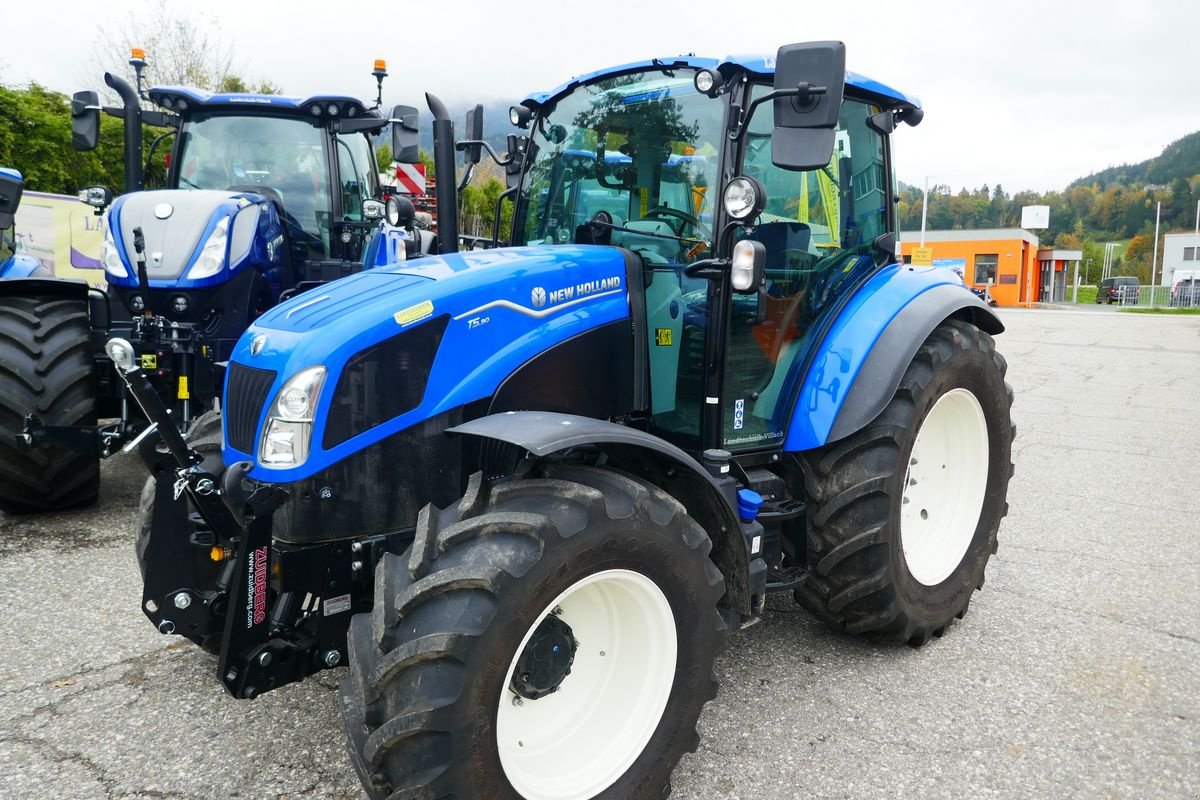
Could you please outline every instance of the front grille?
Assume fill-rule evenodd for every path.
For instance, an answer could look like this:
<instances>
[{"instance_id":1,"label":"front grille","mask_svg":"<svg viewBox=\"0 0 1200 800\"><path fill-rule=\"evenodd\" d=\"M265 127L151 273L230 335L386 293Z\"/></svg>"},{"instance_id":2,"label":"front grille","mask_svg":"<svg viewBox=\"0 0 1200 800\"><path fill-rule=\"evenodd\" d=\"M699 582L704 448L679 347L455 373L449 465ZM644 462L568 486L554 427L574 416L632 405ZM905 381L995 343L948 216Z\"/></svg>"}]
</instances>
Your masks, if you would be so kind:
<instances>
[{"instance_id":1,"label":"front grille","mask_svg":"<svg viewBox=\"0 0 1200 800\"><path fill-rule=\"evenodd\" d=\"M230 362L228 373L224 406L228 443L237 450L250 454L255 454L255 437L259 420L276 376L275 371L250 367Z\"/></svg>"}]
</instances>

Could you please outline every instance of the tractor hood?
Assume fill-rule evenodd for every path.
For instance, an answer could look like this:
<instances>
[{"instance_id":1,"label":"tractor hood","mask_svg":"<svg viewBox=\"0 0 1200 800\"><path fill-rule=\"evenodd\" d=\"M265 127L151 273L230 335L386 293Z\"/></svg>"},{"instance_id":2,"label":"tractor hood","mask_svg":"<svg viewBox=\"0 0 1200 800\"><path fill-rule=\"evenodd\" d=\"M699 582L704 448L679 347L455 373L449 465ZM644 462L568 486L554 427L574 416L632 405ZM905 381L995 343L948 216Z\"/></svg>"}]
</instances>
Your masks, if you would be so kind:
<instances>
[{"instance_id":1,"label":"tractor hood","mask_svg":"<svg viewBox=\"0 0 1200 800\"><path fill-rule=\"evenodd\" d=\"M252 477L277 483L299 480L381 439L443 412L492 396L506 377L541 352L583 332L630 316L628 287L634 256L614 247L560 245L477 251L424 258L362 273L313 289L271 309L249 328L235 347L226 381L226 462L255 461ZM259 464L257 449L270 408L289 379L314 366L327 370L314 412L311 450L303 465L281 468ZM411 393L412 403L391 418L370 420L370 428L339 442L324 436L332 405L344 411L347 387L341 379L348 363L359 369L371 359L386 359L379 369L391 369L402 362L394 388L396 394Z\"/></svg>"},{"instance_id":2,"label":"tractor hood","mask_svg":"<svg viewBox=\"0 0 1200 800\"><path fill-rule=\"evenodd\" d=\"M107 279L111 285L138 287L134 229L140 229L144 238L147 274L152 288L199 288L227 281L255 252L258 260L282 260L282 230L269 203L260 195L224 191L155 190L129 193L116 199L108 213L104 261ZM258 252L270 249L270 257Z\"/></svg>"}]
</instances>

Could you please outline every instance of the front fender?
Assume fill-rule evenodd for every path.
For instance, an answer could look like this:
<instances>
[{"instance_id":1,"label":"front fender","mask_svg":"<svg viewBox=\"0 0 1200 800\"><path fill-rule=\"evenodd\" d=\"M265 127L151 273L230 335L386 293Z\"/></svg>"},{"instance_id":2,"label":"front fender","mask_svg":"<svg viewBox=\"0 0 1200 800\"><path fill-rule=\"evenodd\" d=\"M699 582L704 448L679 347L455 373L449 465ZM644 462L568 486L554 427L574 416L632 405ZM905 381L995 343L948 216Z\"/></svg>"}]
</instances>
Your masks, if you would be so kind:
<instances>
[{"instance_id":1,"label":"front fender","mask_svg":"<svg viewBox=\"0 0 1200 800\"><path fill-rule=\"evenodd\" d=\"M37 258L19 253L11 258L0 263L0 278L5 280L31 278L52 278L53 274Z\"/></svg>"},{"instance_id":2,"label":"front fender","mask_svg":"<svg viewBox=\"0 0 1200 800\"><path fill-rule=\"evenodd\" d=\"M89 293L89 286L85 281L42 276L38 274L23 276L5 274L0 282L0 297L50 297L87 300Z\"/></svg>"},{"instance_id":3,"label":"front fender","mask_svg":"<svg viewBox=\"0 0 1200 800\"><path fill-rule=\"evenodd\" d=\"M761 556L762 527L757 521L743 522L737 512L737 483L731 476L714 477L695 459L676 446L647 432L602 420L570 414L531 411L509 412L478 418L448 429L448 433L483 437L519 446L538 459L581 446L594 447L607 455L607 465L641 475L674 496L708 533L713 542L711 557L726 578L726 605L746 617L759 613L765 592L766 565Z\"/></svg>"},{"instance_id":4,"label":"front fender","mask_svg":"<svg viewBox=\"0 0 1200 800\"><path fill-rule=\"evenodd\" d=\"M802 384L784 444L785 451L809 450L849 436L873 420L890 400L915 353L933 329L951 316L960 316L989 333L998 334L1005 329L995 313L960 283L955 274L943 268L916 268L904 265L891 265L871 277L851 299L816 350Z\"/></svg>"}]
</instances>

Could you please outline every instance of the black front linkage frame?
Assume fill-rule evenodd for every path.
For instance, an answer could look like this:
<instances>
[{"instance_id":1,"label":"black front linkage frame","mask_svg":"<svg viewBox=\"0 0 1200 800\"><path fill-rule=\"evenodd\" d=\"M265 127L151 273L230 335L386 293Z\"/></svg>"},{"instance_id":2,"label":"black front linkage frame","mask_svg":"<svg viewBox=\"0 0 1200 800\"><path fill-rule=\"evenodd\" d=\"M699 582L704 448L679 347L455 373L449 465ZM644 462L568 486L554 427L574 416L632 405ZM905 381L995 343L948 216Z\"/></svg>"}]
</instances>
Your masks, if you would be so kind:
<instances>
[{"instance_id":1,"label":"black front linkage frame","mask_svg":"<svg viewBox=\"0 0 1200 800\"><path fill-rule=\"evenodd\" d=\"M246 478L251 462L234 463L219 477L205 470L202 456L190 448L125 340L112 338L105 348L129 391L152 425L137 448L156 481L154 509L144 559L143 611L163 634L181 634L206 647L220 643L218 678L234 697L246 699L345 662L346 635L352 611L360 611L371 595L370 568L384 547L383 541L341 541L297 547L272 542L272 514L288 497L284 490ZM208 553L218 575L206 584L198 575Z\"/></svg>"}]
</instances>

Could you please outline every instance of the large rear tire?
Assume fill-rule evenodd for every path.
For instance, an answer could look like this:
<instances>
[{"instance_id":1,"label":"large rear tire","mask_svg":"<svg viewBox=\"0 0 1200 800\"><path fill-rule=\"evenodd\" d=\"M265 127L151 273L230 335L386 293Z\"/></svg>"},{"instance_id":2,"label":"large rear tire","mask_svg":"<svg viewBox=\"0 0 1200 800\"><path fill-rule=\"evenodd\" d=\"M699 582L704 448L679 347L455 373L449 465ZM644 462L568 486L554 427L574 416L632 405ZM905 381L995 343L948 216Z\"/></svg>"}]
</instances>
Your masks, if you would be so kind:
<instances>
[{"instance_id":1,"label":"large rear tire","mask_svg":"<svg viewBox=\"0 0 1200 800\"><path fill-rule=\"evenodd\" d=\"M27 414L36 413L47 426L94 426L96 422L96 365L93 353L88 305L85 299L22 297L0 297L0 510L16 515L68 509L93 504L99 493L100 472L98 458L51 444L29 449L16 444Z\"/></svg>"},{"instance_id":2,"label":"large rear tire","mask_svg":"<svg viewBox=\"0 0 1200 800\"><path fill-rule=\"evenodd\" d=\"M1008 509L1006 494L1012 472L1011 445L1015 432L1011 419L1012 390L1004 380L1007 366L990 336L972 325L950 320L933 331L919 349L888 406L867 427L849 437L800 455L806 471L809 576L795 598L818 616L853 633L867 633L878 639L922 645L966 613L972 593L983 585L987 560L996 551L998 528Z\"/></svg>"},{"instance_id":3,"label":"large rear tire","mask_svg":"<svg viewBox=\"0 0 1200 800\"><path fill-rule=\"evenodd\" d=\"M352 759L371 797L477 797L540 800L595 797L660 798L669 792L669 777L680 757L699 743L695 725L702 707L717 691L711 663L727 629L716 605L724 592L724 579L708 557L712 541L677 501L657 488L621 474L596 468L559 466L541 477L486 486L477 473L461 503L442 512L428 506L421 514L415 542L404 556L385 555L377 567L374 613L353 618L349 637L350 673L340 687Z\"/></svg>"}]
</instances>

